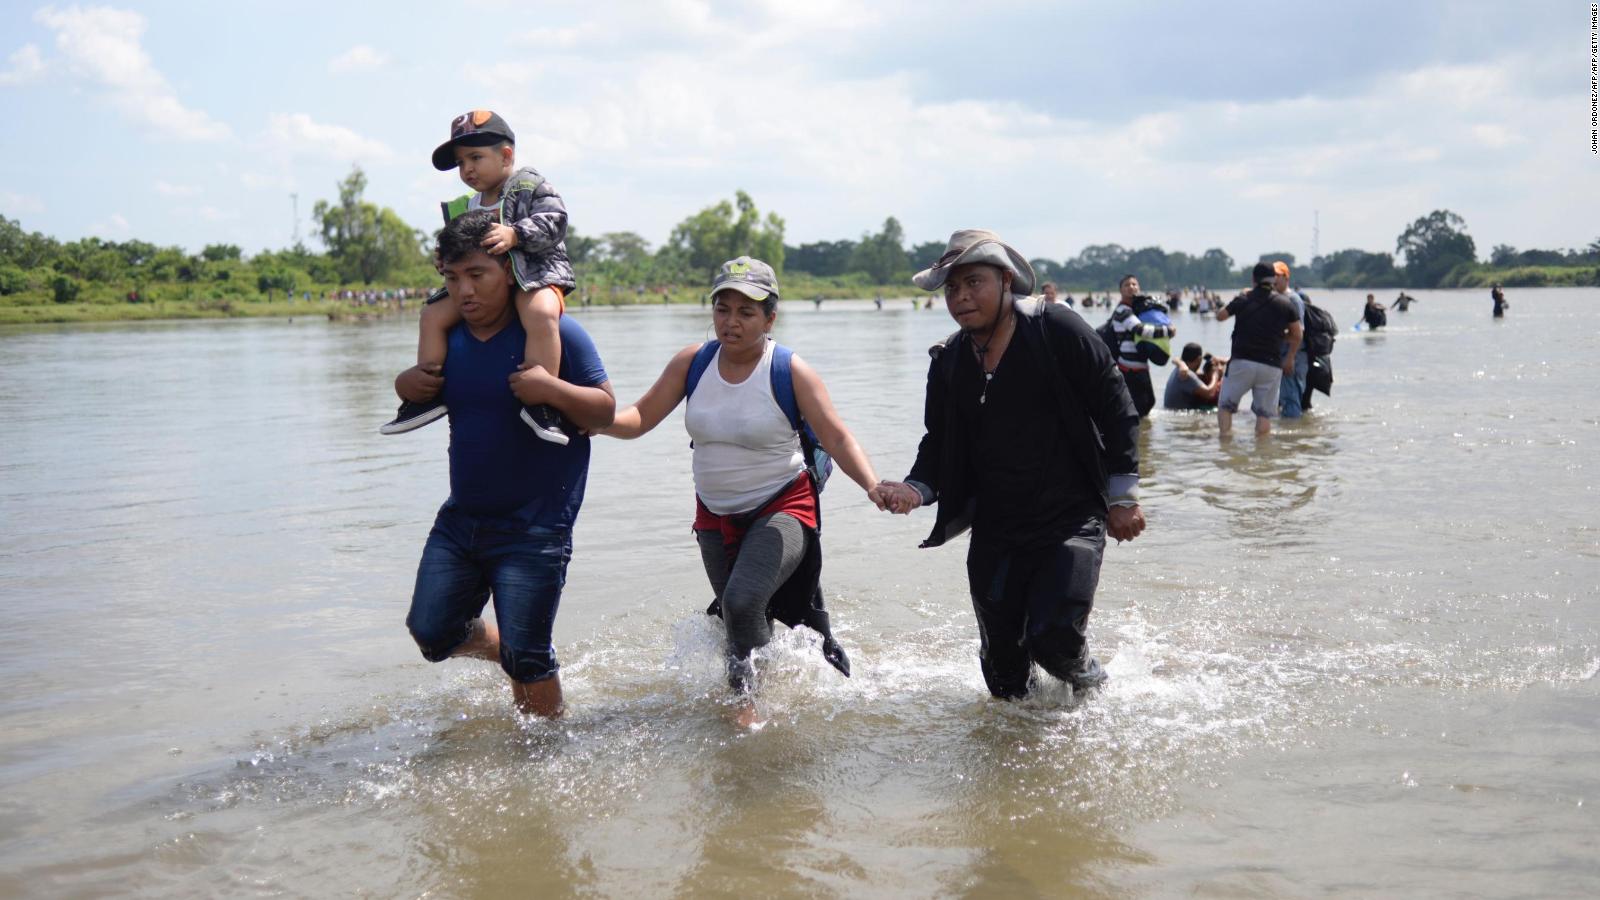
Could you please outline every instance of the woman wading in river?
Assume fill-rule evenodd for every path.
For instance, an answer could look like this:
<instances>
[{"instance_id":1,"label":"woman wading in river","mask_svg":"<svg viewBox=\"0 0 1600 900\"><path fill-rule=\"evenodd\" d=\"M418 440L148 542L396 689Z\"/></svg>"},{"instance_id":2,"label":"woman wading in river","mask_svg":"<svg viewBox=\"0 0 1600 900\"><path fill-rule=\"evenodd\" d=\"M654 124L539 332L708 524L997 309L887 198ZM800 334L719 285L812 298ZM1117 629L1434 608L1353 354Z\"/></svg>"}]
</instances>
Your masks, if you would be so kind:
<instances>
[{"instance_id":1,"label":"woman wading in river","mask_svg":"<svg viewBox=\"0 0 1600 900\"><path fill-rule=\"evenodd\" d=\"M654 385L634 404L617 412L614 423L601 433L630 440L651 431L687 397L685 423L692 440L696 513L693 526L703 564L716 597L709 612L721 615L726 626L730 685L745 695L755 687L751 653L771 640L771 620L810 627L822 634L824 656L847 676L849 661L832 636L819 585L821 566L819 492L833 461L883 509L873 464L836 413L822 379L798 356L768 337L776 319L779 291L774 270L761 260L741 257L721 265L711 289L715 340L685 347L673 356ZM740 721L751 725L755 711L746 703Z\"/></svg>"}]
</instances>

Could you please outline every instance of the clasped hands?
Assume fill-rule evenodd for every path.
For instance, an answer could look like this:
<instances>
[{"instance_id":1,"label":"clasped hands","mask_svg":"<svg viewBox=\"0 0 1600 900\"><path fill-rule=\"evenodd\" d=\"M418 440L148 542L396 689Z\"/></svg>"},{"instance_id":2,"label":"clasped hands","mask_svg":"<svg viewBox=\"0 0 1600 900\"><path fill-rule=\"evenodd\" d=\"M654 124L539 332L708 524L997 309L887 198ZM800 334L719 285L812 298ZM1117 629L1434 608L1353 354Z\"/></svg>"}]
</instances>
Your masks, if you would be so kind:
<instances>
[{"instance_id":1,"label":"clasped hands","mask_svg":"<svg viewBox=\"0 0 1600 900\"><path fill-rule=\"evenodd\" d=\"M923 499L919 490L904 482L880 481L867 495L879 509L898 514L907 514L922 505ZM1107 516L1107 535L1120 542L1134 539L1146 528L1146 522L1141 508L1135 504L1131 506L1111 506Z\"/></svg>"},{"instance_id":2,"label":"clasped hands","mask_svg":"<svg viewBox=\"0 0 1600 900\"><path fill-rule=\"evenodd\" d=\"M922 497L917 489L903 482L880 481L873 489L868 492L868 496L879 509L896 514L908 514L914 509L922 505Z\"/></svg>"}]
</instances>

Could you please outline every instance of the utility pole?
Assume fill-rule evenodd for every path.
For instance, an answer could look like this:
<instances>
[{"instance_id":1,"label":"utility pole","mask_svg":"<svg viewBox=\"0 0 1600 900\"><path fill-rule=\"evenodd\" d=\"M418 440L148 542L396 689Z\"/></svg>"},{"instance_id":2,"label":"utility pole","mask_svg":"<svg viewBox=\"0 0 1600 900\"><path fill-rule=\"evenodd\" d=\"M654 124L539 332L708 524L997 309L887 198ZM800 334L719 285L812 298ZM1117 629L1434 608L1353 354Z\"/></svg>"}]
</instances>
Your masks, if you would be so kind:
<instances>
[{"instance_id":1,"label":"utility pole","mask_svg":"<svg viewBox=\"0 0 1600 900\"><path fill-rule=\"evenodd\" d=\"M1310 262L1314 262L1319 257L1319 239L1320 235L1319 220L1319 211L1314 210L1314 215L1311 245L1311 258Z\"/></svg>"},{"instance_id":2,"label":"utility pole","mask_svg":"<svg viewBox=\"0 0 1600 900\"><path fill-rule=\"evenodd\" d=\"M299 246L301 242L300 231L300 221L298 217L298 193L290 193L293 212L293 246Z\"/></svg>"}]
</instances>

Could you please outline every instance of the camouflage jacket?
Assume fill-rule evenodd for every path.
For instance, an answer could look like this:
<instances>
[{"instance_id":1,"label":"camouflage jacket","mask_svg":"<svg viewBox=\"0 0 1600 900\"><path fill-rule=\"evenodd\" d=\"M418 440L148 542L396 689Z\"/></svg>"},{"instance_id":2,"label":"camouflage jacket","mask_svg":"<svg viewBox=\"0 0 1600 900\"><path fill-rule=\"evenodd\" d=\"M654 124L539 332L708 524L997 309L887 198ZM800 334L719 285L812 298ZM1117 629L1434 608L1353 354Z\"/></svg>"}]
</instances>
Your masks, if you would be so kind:
<instances>
[{"instance_id":1,"label":"camouflage jacket","mask_svg":"<svg viewBox=\"0 0 1600 900\"><path fill-rule=\"evenodd\" d=\"M567 214L561 196L533 167L523 167L515 171L503 185L498 210L501 222L513 228L517 235L517 244L508 252L520 290L531 291L547 286L558 286L567 294L575 288L575 277L564 242L567 225ZM445 223L467 211L472 195L468 194L440 204Z\"/></svg>"}]
</instances>

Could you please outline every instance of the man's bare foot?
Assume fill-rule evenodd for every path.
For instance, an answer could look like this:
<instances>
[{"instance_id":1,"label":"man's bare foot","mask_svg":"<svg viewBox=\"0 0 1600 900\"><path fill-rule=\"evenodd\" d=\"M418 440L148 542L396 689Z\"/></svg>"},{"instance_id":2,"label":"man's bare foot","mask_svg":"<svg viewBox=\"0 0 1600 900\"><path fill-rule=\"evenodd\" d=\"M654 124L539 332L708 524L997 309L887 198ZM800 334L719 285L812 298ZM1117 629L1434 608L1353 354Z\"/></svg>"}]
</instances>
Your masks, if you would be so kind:
<instances>
[{"instance_id":1,"label":"man's bare foot","mask_svg":"<svg viewBox=\"0 0 1600 900\"><path fill-rule=\"evenodd\" d=\"M549 719L560 718L564 712L564 700L559 675L554 674L537 682L524 683L512 682L513 696L519 711L526 715L534 715Z\"/></svg>"},{"instance_id":2,"label":"man's bare foot","mask_svg":"<svg viewBox=\"0 0 1600 900\"><path fill-rule=\"evenodd\" d=\"M497 625L491 621L483 618L477 618L469 621L470 635L451 655L455 657L468 657L494 662L499 662L499 642Z\"/></svg>"}]
</instances>

